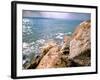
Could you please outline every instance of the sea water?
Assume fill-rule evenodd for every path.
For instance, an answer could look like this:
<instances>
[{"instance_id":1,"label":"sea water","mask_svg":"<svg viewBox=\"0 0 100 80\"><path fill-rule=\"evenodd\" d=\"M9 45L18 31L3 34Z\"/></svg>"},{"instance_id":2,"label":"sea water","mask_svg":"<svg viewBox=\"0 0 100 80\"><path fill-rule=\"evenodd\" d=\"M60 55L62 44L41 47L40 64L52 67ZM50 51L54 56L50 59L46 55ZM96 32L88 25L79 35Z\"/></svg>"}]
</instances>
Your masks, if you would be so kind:
<instances>
[{"instance_id":1,"label":"sea water","mask_svg":"<svg viewBox=\"0 0 100 80\"><path fill-rule=\"evenodd\" d=\"M74 20L62 19L46 18L37 18L27 17L23 17L22 25L23 25L22 33L23 53L23 64L29 63L33 57L34 57L34 58L40 54L40 47L48 40L54 40L61 43L63 42L63 39L64 35L70 35L74 32L75 28L83 21L78 20Z\"/></svg>"}]
</instances>

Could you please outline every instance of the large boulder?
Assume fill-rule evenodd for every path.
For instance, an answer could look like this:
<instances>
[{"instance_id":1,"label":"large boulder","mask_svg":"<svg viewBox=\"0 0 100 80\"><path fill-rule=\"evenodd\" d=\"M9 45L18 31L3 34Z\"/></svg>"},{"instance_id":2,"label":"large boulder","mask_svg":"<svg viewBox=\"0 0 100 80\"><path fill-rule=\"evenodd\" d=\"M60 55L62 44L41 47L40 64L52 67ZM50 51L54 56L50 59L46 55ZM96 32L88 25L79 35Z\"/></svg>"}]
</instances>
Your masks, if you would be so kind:
<instances>
[{"instance_id":1,"label":"large boulder","mask_svg":"<svg viewBox=\"0 0 100 80\"><path fill-rule=\"evenodd\" d=\"M91 22L89 21L85 21L79 25L75 30L75 31L72 36L72 38L70 42L70 52L68 58L69 59L70 59L79 64L80 65L85 65L83 66L90 65L90 61L91 51L91 36L90 38L91 34L91 31L90 33L91 29Z\"/></svg>"}]
</instances>

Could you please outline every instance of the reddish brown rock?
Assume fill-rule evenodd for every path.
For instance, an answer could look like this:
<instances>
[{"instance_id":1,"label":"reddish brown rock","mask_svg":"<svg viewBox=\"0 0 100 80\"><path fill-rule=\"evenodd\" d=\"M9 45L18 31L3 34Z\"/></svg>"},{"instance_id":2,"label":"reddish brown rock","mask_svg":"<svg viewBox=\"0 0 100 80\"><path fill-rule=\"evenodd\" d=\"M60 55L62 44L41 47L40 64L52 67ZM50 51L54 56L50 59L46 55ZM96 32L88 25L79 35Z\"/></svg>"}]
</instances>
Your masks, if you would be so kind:
<instances>
[{"instance_id":1,"label":"reddish brown rock","mask_svg":"<svg viewBox=\"0 0 100 80\"><path fill-rule=\"evenodd\" d=\"M48 52L42 59L37 67L38 68L51 68L64 67L66 66L65 62L61 60L61 56L60 49L58 46L54 46L56 47L51 48Z\"/></svg>"}]
</instances>

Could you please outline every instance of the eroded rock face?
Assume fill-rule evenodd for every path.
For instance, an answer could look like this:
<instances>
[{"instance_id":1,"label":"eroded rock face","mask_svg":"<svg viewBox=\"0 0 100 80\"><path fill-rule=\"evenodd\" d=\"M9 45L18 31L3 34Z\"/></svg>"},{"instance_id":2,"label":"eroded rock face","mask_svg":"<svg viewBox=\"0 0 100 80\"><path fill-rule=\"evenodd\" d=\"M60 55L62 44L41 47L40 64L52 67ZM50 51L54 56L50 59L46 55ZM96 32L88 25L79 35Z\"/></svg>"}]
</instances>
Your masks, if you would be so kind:
<instances>
[{"instance_id":1,"label":"eroded rock face","mask_svg":"<svg viewBox=\"0 0 100 80\"><path fill-rule=\"evenodd\" d=\"M91 34L90 33L91 29L90 31L91 27L91 25L90 21L86 21L82 23L81 23L77 28L73 34L72 36L72 40L70 42L70 52L68 58L71 59L72 59L76 62L82 65L89 65L90 63L91 48L91 43L90 36Z\"/></svg>"},{"instance_id":2,"label":"eroded rock face","mask_svg":"<svg viewBox=\"0 0 100 80\"><path fill-rule=\"evenodd\" d=\"M65 62L61 60L61 56L60 49L58 46L54 46L56 47L51 48L48 52L42 59L37 67L38 68L51 68L64 67L66 66Z\"/></svg>"}]
</instances>

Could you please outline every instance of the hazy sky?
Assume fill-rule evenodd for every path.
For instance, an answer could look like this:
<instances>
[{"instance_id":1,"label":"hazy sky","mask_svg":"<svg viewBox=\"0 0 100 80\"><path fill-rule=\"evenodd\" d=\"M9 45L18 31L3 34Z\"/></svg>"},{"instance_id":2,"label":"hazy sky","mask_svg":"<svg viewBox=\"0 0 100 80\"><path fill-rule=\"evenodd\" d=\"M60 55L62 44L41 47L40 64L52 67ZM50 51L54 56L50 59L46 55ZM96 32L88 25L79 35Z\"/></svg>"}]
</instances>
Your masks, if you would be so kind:
<instances>
[{"instance_id":1,"label":"hazy sky","mask_svg":"<svg viewBox=\"0 0 100 80\"><path fill-rule=\"evenodd\" d=\"M89 20L91 18L91 14L89 13L77 13L65 12L67 13L63 12L52 12L38 11L24 10L23 11L23 17L37 17L50 18L57 18L64 19L77 20Z\"/></svg>"}]
</instances>

